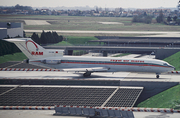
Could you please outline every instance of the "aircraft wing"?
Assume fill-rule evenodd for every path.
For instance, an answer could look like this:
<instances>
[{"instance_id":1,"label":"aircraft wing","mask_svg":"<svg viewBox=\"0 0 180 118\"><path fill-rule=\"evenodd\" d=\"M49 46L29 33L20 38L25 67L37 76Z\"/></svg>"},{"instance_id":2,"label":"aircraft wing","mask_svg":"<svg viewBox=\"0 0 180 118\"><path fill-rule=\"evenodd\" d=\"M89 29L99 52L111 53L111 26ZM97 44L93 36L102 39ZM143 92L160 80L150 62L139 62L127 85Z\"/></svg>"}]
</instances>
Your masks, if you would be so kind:
<instances>
[{"instance_id":1,"label":"aircraft wing","mask_svg":"<svg viewBox=\"0 0 180 118\"><path fill-rule=\"evenodd\" d=\"M66 69L62 69L63 71L68 72L105 72L109 70L111 68L101 67L94 67L90 68L78 68Z\"/></svg>"},{"instance_id":2,"label":"aircraft wing","mask_svg":"<svg viewBox=\"0 0 180 118\"><path fill-rule=\"evenodd\" d=\"M78 68L64 69L39 69L25 68L0 68L0 71L51 71L58 72L56 71L61 72L105 72L109 70L111 68L101 67L94 67L92 68Z\"/></svg>"}]
</instances>

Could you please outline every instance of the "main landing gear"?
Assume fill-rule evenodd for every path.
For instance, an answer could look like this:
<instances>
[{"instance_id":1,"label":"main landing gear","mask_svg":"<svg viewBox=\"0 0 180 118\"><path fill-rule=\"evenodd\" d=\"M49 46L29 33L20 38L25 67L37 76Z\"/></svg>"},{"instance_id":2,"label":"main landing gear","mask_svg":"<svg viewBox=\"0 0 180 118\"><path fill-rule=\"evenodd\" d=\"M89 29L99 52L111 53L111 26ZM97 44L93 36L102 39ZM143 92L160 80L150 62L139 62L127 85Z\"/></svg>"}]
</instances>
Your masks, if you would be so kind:
<instances>
[{"instance_id":1,"label":"main landing gear","mask_svg":"<svg viewBox=\"0 0 180 118\"><path fill-rule=\"evenodd\" d=\"M158 73L156 76L157 79L160 77Z\"/></svg>"},{"instance_id":2,"label":"main landing gear","mask_svg":"<svg viewBox=\"0 0 180 118\"><path fill-rule=\"evenodd\" d=\"M82 75L85 77L87 77L91 76L91 72L88 72L88 71Z\"/></svg>"}]
</instances>

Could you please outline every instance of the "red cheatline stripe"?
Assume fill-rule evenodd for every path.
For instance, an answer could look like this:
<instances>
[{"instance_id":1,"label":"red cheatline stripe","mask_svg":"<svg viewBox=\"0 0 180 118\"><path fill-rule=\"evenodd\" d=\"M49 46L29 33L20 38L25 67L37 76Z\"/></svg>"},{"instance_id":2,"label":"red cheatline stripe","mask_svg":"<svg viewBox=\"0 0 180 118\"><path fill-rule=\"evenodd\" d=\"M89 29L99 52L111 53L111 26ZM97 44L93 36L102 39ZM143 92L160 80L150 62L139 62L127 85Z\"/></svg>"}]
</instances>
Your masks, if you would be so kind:
<instances>
[{"instance_id":1,"label":"red cheatline stripe","mask_svg":"<svg viewBox=\"0 0 180 118\"><path fill-rule=\"evenodd\" d=\"M136 66L147 66L160 67L164 67L166 66L156 65L152 65L144 64L142 63L138 64L124 63L126 64L120 63L99 63L85 62L61 62L63 63L67 63L80 64L96 64L109 65L123 65ZM170 67L165 67L168 68Z\"/></svg>"}]
</instances>

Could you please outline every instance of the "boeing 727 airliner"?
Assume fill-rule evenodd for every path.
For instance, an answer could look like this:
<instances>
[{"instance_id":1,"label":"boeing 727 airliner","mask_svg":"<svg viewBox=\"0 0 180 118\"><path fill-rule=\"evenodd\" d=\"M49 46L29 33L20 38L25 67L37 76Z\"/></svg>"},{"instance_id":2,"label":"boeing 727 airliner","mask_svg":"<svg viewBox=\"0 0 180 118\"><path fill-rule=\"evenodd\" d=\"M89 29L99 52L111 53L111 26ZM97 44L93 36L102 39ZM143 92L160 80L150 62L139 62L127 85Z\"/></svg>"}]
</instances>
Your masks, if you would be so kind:
<instances>
[{"instance_id":1,"label":"boeing 727 airliner","mask_svg":"<svg viewBox=\"0 0 180 118\"><path fill-rule=\"evenodd\" d=\"M94 72L143 72L156 73L156 77L159 78L159 75L162 73L174 70L174 67L166 62L161 60L153 59L148 59L128 58L108 57L93 57L73 56L63 56L63 50L59 50L45 49L33 41L32 39L28 38L16 38L14 39L3 39L6 41L13 42L28 58L27 62L31 64L39 65L40 66L44 66L52 68L61 69L64 71L81 72L83 72L85 77L89 76Z\"/></svg>"}]
</instances>

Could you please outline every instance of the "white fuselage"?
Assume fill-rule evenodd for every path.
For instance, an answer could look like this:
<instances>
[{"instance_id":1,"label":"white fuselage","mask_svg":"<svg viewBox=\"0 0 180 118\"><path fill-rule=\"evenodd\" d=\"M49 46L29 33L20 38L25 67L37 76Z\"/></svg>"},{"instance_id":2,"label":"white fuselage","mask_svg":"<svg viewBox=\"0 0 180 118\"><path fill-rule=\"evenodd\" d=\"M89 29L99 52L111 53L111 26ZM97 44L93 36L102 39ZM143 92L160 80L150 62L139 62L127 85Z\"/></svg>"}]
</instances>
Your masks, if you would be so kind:
<instances>
[{"instance_id":1,"label":"white fuselage","mask_svg":"<svg viewBox=\"0 0 180 118\"><path fill-rule=\"evenodd\" d=\"M104 57L93 57L73 56L64 56L63 54L63 50L49 49L45 49L29 38L19 38L15 39L4 39L5 41L12 42L29 58L29 63L37 65L44 66L51 68L62 69L69 69L73 70L73 69L80 72L85 72L83 76L89 76L93 72L108 72L106 71L113 72L118 72L122 71L129 72L145 72L156 73L157 77L158 78L159 78L159 74L162 73L174 70L174 67L164 61L153 59L142 59L134 58Z\"/></svg>"},{"instance_id":2,"label":"white fuselage","mask_svg":"<svg viewBox=\"0 0 180 118\"><path fill-rule=\"evenodd\" d=\"M79 68L101 67L104 67L111 68L107 71L110 72L147 72L154 73L158 74L174 70L174 67L164 61L155 59L145 59L131 58L127 58L109 57L92 57L74 56L63 56L61 57L45 58L38 60L30 60L31 65L32 64L49 67L52 68L60 69ZM42 63L42 60L47 60L52 61L57 60L61 62L57 64L51 63Z\"/></svg>"}]
</instances>

